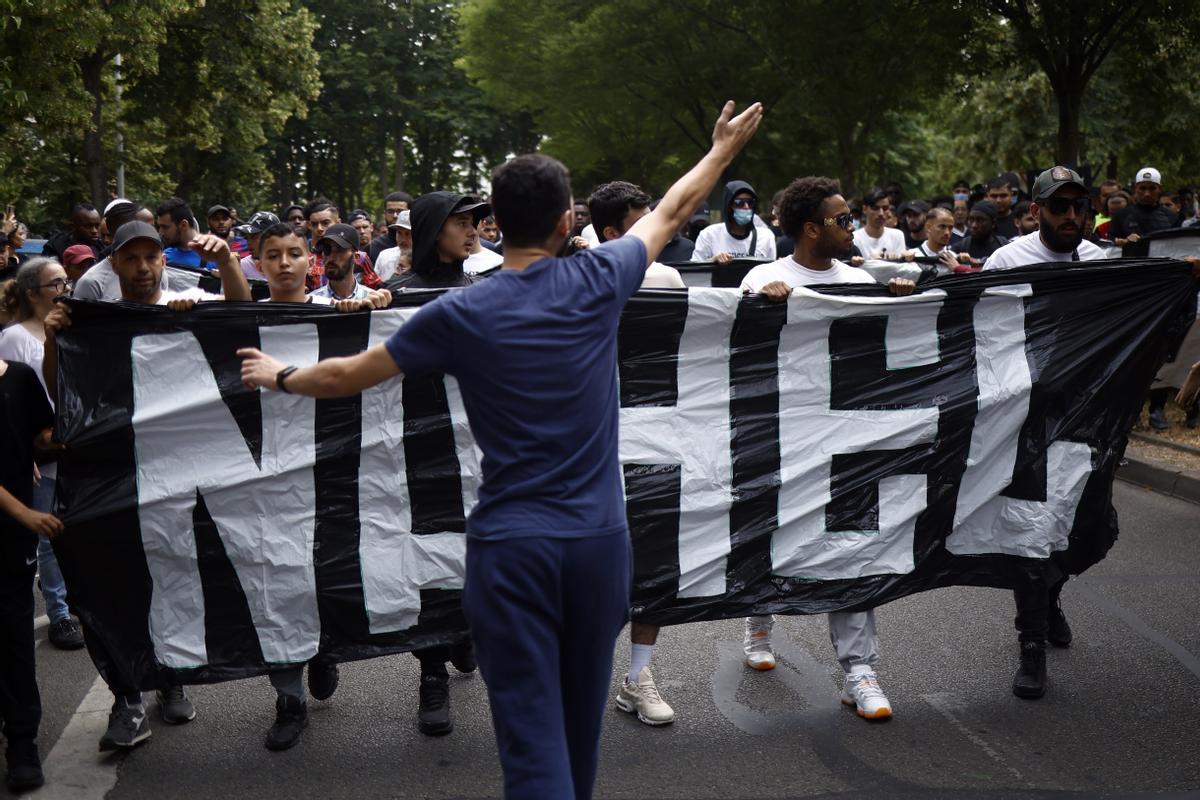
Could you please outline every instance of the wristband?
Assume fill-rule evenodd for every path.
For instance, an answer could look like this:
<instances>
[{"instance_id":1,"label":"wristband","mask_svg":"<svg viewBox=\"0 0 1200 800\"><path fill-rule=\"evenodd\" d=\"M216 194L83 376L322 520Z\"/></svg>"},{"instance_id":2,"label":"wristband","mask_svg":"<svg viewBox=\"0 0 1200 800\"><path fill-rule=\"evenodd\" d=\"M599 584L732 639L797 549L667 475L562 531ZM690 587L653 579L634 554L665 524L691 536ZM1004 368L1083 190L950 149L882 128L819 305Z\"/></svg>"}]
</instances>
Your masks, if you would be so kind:
<instances>
[{"instance_id":1,"label":"wristband","mask_svg":"<svg viewBox=\"0 0 1200 800\"><path fill-rule=\"evenodd\" d=\"M283 393L290 393L285 384L285 379L298 370L297 366L287 366L280 370L276 376L276 386L277 390Z\"/></svg>"}]
</instances>

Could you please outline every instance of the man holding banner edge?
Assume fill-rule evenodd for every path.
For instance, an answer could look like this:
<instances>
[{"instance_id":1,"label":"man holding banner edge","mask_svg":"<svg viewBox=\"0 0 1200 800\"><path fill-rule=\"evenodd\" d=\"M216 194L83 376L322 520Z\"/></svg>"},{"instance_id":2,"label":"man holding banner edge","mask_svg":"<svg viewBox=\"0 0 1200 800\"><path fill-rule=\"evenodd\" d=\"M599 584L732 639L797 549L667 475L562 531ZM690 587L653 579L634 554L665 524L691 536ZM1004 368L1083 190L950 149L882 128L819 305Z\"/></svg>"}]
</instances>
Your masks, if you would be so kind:
<instances>
[{"instance_id":1,"label":"man holding banner edge","mask_svg":"<svg viewBox=\"0 0 1200 800\"><path fill-rule=\"evenodd\" d=\"M730 100L715 124L711 151L668 191L654 212L643 217L621 238L562 260L554 257L571 233L573 216L568 174L562 164L543 156L522 156L500 167L493 176L495 215L506 241L504 268L490 280L444 296L422 308L391 340L352 357L329 359L304 369L287 366L253 348L240 349L245 385L325 397L350 396L405 371L441 370L458 378L474 432L486 456L480 502L468 521L467 585L464 603L488 686L508 797L592 796L602 715L611 675L613 645L628 616L630 558L617 446L616 330L621 308L641 283L646 268L753 135L762 119L762 106L756 102L735 118ZM479 347L458 347L477 338ZM548 359L562 370L545 370Z\"/></svg>"}]
</instances>

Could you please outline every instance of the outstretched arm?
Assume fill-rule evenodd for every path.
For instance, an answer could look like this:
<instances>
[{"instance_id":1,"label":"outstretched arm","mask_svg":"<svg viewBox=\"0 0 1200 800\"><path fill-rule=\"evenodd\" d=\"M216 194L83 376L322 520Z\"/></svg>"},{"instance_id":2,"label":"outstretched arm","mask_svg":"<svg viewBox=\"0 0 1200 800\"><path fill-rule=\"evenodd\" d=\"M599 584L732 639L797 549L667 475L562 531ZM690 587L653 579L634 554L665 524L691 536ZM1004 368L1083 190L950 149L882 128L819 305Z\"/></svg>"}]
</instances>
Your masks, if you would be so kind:
<instances>
[{"instance_id":1,"label":"outstretched arm","mask_svg":"<svg viewBox=\"0 0 1200 800\"><path fill-rule=\"evenodd\" d=\"M323 399L351 396L400 374L400 370L384 345L380 343L354 356L325 359L314 365L297 369L285 378L284 390L291 393ZM242 381L248 389L262 388L279 391L277 380L278 374L288 366L254 348L241 348L236 353L242 359Z\"/></svg>"},{"instance_id":2,"label":"outstretched arm","mask_svg":"<svg viewBox=\"0 0 1200 800\"><path fill-rule=\"evenodd\" d=\"M695 166L669 189L653 212L639 219L626 234L641 239L647 249L647 265L656 258L674 233L687 219L690 214L709 194L724 170L753 136L762 118L763 110L761 103L754 103L736 117L732 117L734 101L727 101L714 127L712 148Z\"/></svg>"}]
</instances>

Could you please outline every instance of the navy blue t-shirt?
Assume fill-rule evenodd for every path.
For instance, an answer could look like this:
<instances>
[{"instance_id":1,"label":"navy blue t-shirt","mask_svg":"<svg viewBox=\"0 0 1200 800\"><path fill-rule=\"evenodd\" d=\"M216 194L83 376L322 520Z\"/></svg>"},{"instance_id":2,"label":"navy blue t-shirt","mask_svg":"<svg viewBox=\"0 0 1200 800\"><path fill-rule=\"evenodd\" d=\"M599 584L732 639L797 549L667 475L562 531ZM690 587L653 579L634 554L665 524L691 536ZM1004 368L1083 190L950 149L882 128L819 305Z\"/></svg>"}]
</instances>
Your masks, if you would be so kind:
<instances>
[{"instance_id":1,"label":"navy blue t-shirt","mask_svg":"<svg viewBox=\"0 0 1200 800\"><path fill-rule=\"evenodd\" d=\"M531 537L577 538L626 531L622 479L618 458L618 402L616 336L622 308L641 283L646 269L646 248L638 238L624 237L564 258L545 258L520 271L502 269L485 281L450 292L425 306L385 342L389 353L404 373L444 372L458 379L474 437L484 454L479 501L467 521L467 534L488 539Z\"/></svg>"}]
</instances>

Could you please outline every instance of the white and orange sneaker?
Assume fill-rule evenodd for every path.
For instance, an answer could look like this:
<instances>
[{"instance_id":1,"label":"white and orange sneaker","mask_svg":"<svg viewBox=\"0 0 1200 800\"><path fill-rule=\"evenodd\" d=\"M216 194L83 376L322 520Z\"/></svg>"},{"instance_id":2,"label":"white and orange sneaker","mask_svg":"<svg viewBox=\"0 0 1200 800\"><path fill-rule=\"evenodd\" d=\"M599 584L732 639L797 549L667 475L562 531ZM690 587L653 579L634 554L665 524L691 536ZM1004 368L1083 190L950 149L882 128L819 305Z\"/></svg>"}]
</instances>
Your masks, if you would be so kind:
<instances>
[{"instance_id":1,"label":"white and orange sneaker","mask_svg":"<svg viewBox=\"0 0 1200 800\"><path fill-rule=\"evenodd\" d=\"M892 707L879 685L876 673L869 670L847 674L841 699L843 704L854 707L858 716L871 720L886 719L892 717Z\"/></svg>"},{"instance_id":2,"label":"white and orange sneaker","mask_svg":"<svg viewBox=\"0 0 1200 800\"><path fill-rule=\"evenodd\" d=\"M763 671L772 669L777 665L771 646L771 634L775 618L771 615L747 617L745 621L744 646L745 660L746 665L753 669Z\"/></svg>"}]
</instances>

